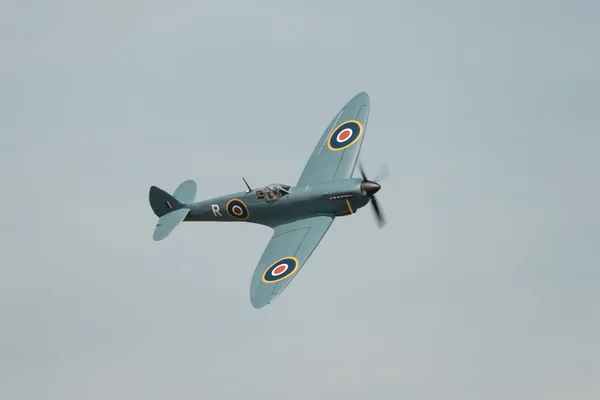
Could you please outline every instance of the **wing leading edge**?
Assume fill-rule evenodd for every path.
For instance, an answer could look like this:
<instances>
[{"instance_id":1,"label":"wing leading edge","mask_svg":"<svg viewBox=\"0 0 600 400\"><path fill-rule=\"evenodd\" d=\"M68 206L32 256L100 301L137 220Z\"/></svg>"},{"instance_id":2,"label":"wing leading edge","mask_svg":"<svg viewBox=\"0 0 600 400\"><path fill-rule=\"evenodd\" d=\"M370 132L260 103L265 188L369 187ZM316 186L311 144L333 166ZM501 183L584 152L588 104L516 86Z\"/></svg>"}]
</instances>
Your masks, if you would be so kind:
<instances>
[{"instance_id":1,"label":"wing leading edge","mask_svg":"<svg viewBox=\"0 0 600 400\"><path fill-rule=\"evenodd\" d=\"M307 261L326 233L334 220L335 216L316 216L280 225L274 228L274 234L265 249L253 274L250 287L250 296L252 305L256 308L261 308L268 304L286 288Z\"/></svg>"},{"instance_id":2,"label":"wing leading edge","mask_svg":"<svg viewBox=\"0 0 600 400\"><path fill-rule=\"evenodd\" d=\"M324 132L306 164L297 184L299 186L341 179L351 178L355 168L366 130L370 107L370 98L366 92L361 92L356 95L338 112Z\"/></svg>"}]
</instances>

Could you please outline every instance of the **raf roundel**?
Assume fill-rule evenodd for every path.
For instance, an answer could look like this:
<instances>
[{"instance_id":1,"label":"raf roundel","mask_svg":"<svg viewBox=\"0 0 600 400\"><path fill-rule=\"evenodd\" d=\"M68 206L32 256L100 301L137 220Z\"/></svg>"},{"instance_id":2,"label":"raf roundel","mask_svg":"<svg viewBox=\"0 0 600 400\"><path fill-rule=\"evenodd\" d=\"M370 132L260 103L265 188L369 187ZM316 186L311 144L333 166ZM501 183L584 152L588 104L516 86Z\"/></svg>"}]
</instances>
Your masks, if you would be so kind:
<instances>
[{"instance_id":1,"label":"raf roundel","mask_svg":"<svg viewBox=\"0 0 600 400\"><path fill-rule=\"evenodd\" d=\"M328 146L330 150L335 151L342 150L356 143L361 136L362 136L363 130L362 124L358 121L354 120L350 120L344 122L336 127L331 133L328 139Z\"/></svg>"},{"instance_id":2,"label":"raf roundel","mask_svg":"<svg viewBox=\"0 0 600 400\"><path fill-rule=\"evenodd\" d=\"M236 198L229 201L226 206L227 213L232 217L237 220L246 220L249 216L249 212L247 206L239 199Z\"/></svg>"},{"instance_id":3,"label":"raf roundel","mask_svg":"<svg viewBox=\"0 0 600 400\"><path fill-rule=\"evenodd\" d=\"M278 282L293 275L297 270L299 263L298 259L294 257L285 257L275 262L268 267L263 274L262 281L266 283L273 283Z\"/></svg>"}]
</instances>

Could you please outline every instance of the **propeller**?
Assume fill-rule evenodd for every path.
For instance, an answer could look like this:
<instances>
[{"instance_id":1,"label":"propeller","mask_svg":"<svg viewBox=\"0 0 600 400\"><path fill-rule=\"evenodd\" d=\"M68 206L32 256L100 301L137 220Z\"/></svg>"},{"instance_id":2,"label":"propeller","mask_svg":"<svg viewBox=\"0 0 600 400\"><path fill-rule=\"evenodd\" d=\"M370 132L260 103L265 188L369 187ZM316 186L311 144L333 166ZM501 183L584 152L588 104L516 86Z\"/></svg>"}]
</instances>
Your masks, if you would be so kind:
<instances>
[{"instance_id":1,"label":"propeller","mask_svg":"<svg viewBox=\"0 0 600 400\"><path fill-rule=\"evenodd\" d=\"M375 182L381 182L389 177L390 173L390 171L387 162L384 162L380 168L375 178L374 179Z\"/></svg>"},{"instance_id":2,"label":"propeller","mask_svg":"<svg viewBox=\"0 0 600 400\"><path fill-rule=\"evenodd\" d=\"M359 169L361 176L362 174L363 181L361 184L361 189L369 198L374 210L380 229L387 223L380 208L374 195L379 191L381 187L376 181L379 180L379 181L383 180L389 176L389 169L386 162L383 164L376 176L375 180L373 181L368 180L363 168L362 163L359 163Z\"/></svg>"}]
</instances>

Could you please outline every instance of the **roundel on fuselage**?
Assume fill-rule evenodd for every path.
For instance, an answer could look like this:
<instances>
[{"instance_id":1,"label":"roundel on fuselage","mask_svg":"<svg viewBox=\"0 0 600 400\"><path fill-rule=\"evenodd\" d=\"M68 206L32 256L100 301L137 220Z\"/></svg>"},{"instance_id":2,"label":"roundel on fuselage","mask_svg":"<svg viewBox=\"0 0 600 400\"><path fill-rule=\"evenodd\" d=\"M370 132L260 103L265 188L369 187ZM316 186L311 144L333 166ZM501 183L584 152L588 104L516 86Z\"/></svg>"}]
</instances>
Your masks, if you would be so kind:
<instances>
[{"instance_id":1,"label":"roundel on fuselage","mask_svg":"<svg viewBox=\"0 0 600 400\"><path fill-rule=\"evenodd\" d=\"M235 219L240 220L246 220L249 216L249 212L247 206L240 199L234 198L229 201L226 206L227 213Z\"/></svg>"}]
</instances>

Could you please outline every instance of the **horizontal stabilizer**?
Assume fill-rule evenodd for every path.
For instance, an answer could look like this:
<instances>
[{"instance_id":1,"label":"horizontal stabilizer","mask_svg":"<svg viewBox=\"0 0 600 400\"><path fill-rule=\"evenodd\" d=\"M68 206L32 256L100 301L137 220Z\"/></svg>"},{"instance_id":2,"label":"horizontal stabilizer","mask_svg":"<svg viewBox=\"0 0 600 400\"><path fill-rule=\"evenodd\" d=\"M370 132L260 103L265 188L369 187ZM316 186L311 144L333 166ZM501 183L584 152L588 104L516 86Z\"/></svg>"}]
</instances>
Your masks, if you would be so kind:
<instances>
[{"instance_id":1,"label":"horizontal stabilizer","mask_svg":"<svg viewBox=\"0 0 600 400\"><path fill-rule=\"evenodd\" d=\"M185 218L190 211L188 208L181 208L160 217L157 223L154 233L153 238L156 242L164 239L171 234L171 233Z\"/></svg>"},{"instance_id":2,"label":"horizontal stabilizer","mask_svg":"<svg viewBox=\"0 0 600 400\"><path fill-rule=\"evenodd\" d=\"M181 183L177 188L172 196L180 202L186 204L184 203L190 204L194 202L196 196L197 188L196 183L192 180L188 180Z\"/></svg>"}]
</instances>

